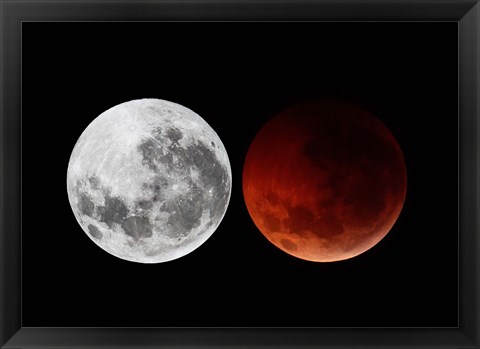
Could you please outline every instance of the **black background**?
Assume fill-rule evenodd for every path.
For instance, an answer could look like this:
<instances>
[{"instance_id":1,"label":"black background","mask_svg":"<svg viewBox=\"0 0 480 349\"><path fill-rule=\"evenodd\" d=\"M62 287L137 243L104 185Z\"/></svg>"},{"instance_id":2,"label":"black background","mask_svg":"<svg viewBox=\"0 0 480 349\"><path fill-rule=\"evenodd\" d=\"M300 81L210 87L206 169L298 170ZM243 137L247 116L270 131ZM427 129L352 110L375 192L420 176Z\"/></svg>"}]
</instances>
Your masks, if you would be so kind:
<instances>
[{"instance_id":1,"label":"black background","mask_svg":"<svg viewBox=\"0 0 480 349\"><path fill-rule=\"evenodd\" d=\"M23 326L380 326L457 326L457 141L457 23L242 23L22 23L22 278ZM165 263L148 265L124 261L101 250L85 235L74 216L67 199L66 174L69 157L77 138L94 118L116 104L139 98L161 98L181 104L200 114L220 136L229 154L234 179L229 207L219 228L201 247L184 257ZM333 263L314 263L294 258L269 243L252 223L243 200L241 186L242 166L248 147L260 127L277 112L297 101L326 96L347 99L373 111L395 135L404 153L408 172L407 195L401 215L388 235L372 249L352 259Z\"/></svg>"}]
</instances>

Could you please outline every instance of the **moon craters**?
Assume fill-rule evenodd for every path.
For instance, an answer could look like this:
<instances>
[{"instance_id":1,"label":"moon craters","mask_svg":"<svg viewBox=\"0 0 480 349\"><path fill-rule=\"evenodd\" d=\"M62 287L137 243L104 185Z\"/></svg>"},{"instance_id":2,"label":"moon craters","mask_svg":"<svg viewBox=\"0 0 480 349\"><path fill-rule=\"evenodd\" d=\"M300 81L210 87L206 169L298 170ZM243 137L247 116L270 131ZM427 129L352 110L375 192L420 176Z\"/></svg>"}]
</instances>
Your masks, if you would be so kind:
<instances>
[{"instance_id":1,"label":"moon craters","mask_svg":"<svg viewBox=\"0 0 480 349\"><path fill-rule=\"evenodd\" d=\"M219 137L201 117L185 107L166 101L151 99L143 99L120 104L103 113L89 125L77 142L72 153L67 174L67 185L70 203L79 224L92 240L109 253L126 260L147 263L158 263L178 258L193 251L211 236L222 220L229 202L231 189L231 169L226 151Z\"/></svg>"}]
</instances>

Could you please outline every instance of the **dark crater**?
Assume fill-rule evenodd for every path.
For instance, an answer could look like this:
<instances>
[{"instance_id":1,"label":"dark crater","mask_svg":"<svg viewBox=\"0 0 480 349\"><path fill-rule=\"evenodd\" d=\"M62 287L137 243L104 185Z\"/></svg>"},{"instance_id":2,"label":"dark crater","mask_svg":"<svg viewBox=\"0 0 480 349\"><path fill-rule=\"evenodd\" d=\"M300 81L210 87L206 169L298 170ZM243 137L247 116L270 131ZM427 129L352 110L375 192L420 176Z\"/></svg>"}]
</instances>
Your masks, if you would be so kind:
<instances>
[{"instance_id":1,"label":"dark crater","mask_svg":"<svg viewBox=\"0 0 480 349\"><path fill-rule=\"evenodd\" d=\"M281 239L280 242L281 244L286 250L291 251L296 251L298 247L297 248L297 244L290 240L286 239Z\"/></svg>"},{"instance_id":2,"label":"dark crater","mask_svg":"<svg viewBox=\"0 0 480 349\"><path fill-rule=\"evenodd\" d=\"M168 128L166 132L167 136L172 142L177 143L178 143L179 140L183 138L183 134L179 129L175 128Z\"/></svg>"},{"instance_id":3,"label":"dark crater","mask_svg":"<svg viewBox=\"0 0 480 349\"><path fill-rule=\"evenodd\" d=\"M96 226L95 226L91 224L87 227L91 236L97 239L101 239L103 236L103 235Z\"/></svg>"}]
</instances>

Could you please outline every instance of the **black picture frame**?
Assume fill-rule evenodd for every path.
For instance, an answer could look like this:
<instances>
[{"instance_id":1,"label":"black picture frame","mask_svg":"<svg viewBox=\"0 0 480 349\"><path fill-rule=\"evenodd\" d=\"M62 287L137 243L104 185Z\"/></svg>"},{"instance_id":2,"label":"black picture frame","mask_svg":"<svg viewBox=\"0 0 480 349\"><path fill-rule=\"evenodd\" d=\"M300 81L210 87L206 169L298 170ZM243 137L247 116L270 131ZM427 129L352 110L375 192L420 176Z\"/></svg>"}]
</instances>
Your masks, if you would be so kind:
<instances>
[{"instance_id":1,"label":"black picture frame","mask_svg":"<svg viewBox=\"0 0 480 349\"><path fill-rule=\"evenodd\" d=\"M479 348L479 279L478 192L479 140L479 36L480 6L477 1L293 1L148 1L15 1L1 0L0 5L1 17L1 110L0 127L2 134L0 165L1 170L0 233L1 258L0 301L0 344L2 348L51 347L225 347L229 348L262 347L422 347ZM21 23L25 21L132 21L346 21L458 21L459 37L459 189L460 268L459 273L459 326L455 328L188 328L36 328L22 327L21 310L21 166Z\"/></svg>"}]
</instances>

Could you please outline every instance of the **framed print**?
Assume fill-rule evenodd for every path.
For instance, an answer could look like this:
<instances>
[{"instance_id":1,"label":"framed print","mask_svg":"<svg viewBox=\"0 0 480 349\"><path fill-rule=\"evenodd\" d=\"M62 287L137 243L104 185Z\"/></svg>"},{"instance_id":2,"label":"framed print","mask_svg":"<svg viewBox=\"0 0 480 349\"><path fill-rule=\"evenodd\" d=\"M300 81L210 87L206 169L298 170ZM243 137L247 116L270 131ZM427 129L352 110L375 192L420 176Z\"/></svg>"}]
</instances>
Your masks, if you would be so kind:
<instances>
[{"instance_id":1,"label":"framed print","mask_svg":"<svg viewBox=\"0 0 480 349\"><path fill-rule=\"evenodd\" d=\"M55 347L320 347L425 347L478 348L478 122L479 6L477 1L340 2L166 1L2 1L1 6L2 25L1 164L1 315L0 340L2 348Z\"/></svg>"}]
</instances>

